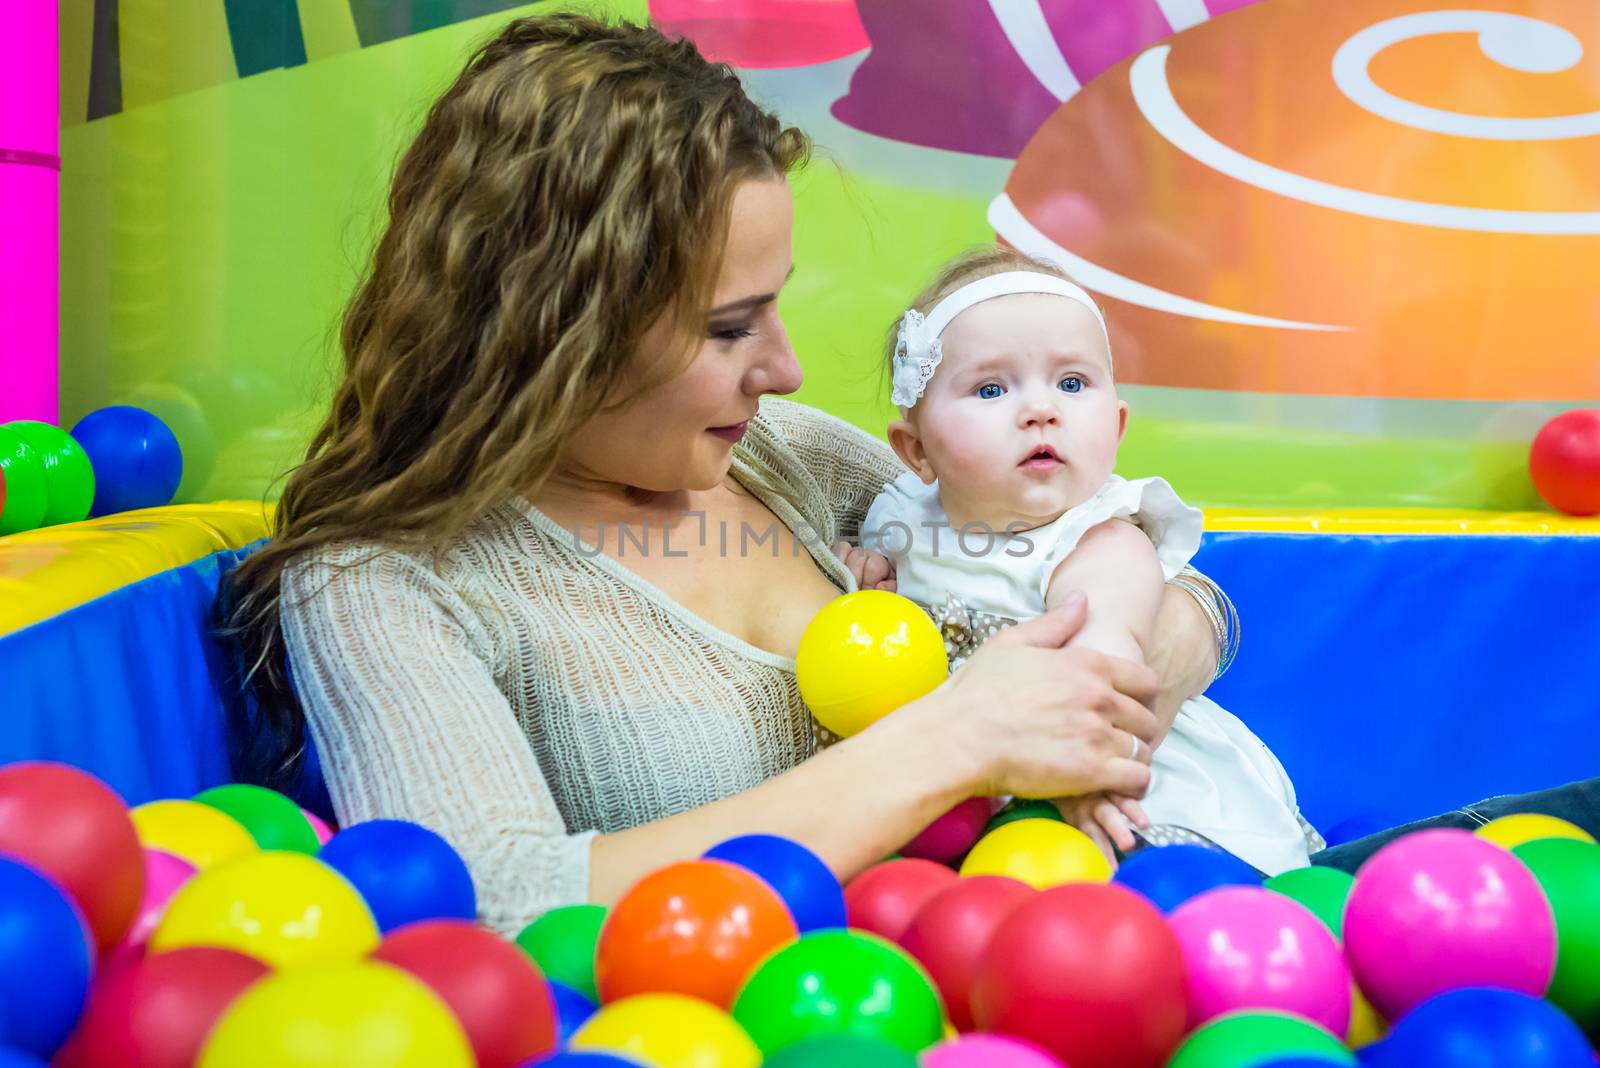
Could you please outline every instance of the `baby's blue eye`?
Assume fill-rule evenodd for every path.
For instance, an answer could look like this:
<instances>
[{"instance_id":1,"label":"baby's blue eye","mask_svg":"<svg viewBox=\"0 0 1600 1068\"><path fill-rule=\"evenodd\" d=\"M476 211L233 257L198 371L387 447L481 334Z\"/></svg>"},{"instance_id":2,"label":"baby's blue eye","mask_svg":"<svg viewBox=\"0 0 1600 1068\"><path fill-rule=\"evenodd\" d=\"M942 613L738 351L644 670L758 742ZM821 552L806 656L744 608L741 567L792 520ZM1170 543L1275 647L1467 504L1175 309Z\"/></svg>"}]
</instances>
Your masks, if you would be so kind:
<instances>
[{"instance_id":1,"label":"baby's blue eye","mask_svg":"<svg viewBox=\"0 0 1600 1068\"><path fill-rule=\"evenodd\" d=\"M1004 389L1000 385L993 383L988 383L979 387L976 394L983 399L995 399L1004 394Z\"/></svg>"},{"instance_id":2,"label":"baby's blue eye","mask_svg":"<svg viewBox=\"0 0 1600 1068\"><path fill-rule=\"evenodd\" d=\"M1069 375L1061 380L1059 386L1064 392L1071 393L1079 393L1084 387L1084 382L1082 378L1076 375Z\"/></svg>"}]
</instances>

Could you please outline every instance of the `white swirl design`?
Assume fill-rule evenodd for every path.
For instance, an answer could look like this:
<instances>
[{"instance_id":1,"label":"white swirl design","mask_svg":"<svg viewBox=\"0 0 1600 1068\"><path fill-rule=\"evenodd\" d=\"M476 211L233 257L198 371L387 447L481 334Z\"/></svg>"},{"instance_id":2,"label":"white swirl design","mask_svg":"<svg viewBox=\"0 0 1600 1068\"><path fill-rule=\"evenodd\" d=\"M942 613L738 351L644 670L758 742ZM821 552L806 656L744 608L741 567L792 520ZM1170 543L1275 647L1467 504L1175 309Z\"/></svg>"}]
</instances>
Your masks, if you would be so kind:
<instances>
[{"instance_id":1,"label":"white swirl design","mask_svg":"<svg viewBox=\"0 0 1600 1068\"><path fill-rule=\"evenodd\" d=\"M1139 56L1131 66L1130 79L1134 101L1147 123L1171 145L1202 164L1239 181L1277 195L1332 210L1401 223L1469 231L1516 234L1569 235L1600 233L1600 212L1519 211L1436 204L1355 190L1299 175L1250 158L1212 137L1185 113L1173 95L1167 75L1167 60L1171 47L1159 44Z\"/></svg>"},{"instance_id":2,"label":"white swirl design","mask_svg":"<svg viewBox=\"0 0 1600 1068\"><path fill-rule=\"evenodd\" d=\"M1489 117L1442 110L1407 101L1379 87L1369 75L1369 64L1382 50L1394 44L1426 36L1449 33L1476 33L1483 55L1504 67L1526 73L1556 73L1574 67L1584 56L1583 44L1566 29L1534 18L1494 11L1449 10L1409 14L1383 21L1356 33L1339 48L1331 64L1334 81L1347 98L1372 114L1415 129L1461 137L1511 141L1554 140L1587 137L1600 133L1600 112L1550 117Z\"/></svg>"},{"instance_id":3,"label":"white swirl design","mask_svg":"<svg viewBox=\"0 0 1600 1068\"><path fill-rule=\"evenodd\" d=\"M1018 57L1046 90L1063 102L1075 95L1082 86L1060 51L1038 0L988 0L996 20Z\"/></svg>"}]
</instances>

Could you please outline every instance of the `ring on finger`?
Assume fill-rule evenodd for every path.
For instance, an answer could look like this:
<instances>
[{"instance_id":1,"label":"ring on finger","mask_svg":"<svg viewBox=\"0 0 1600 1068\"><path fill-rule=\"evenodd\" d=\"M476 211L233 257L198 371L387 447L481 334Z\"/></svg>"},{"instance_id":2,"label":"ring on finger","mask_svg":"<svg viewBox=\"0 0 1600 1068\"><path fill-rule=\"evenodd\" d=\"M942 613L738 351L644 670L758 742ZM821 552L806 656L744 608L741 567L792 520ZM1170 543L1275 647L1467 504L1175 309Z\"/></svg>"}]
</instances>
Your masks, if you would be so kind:
<instances>
[{"instance_id":1,"label":"ring on finger","mask_svg":"<svg viewBox=\"0 0 1600 1068\"><path fill-rule=\"evenodd\" d=\"M1141 749L1142 744L1140 739L1136 735L1132 739L1132 746L1129 759L1134 760L1138 759Z\"/></svg>"}]
</instances>

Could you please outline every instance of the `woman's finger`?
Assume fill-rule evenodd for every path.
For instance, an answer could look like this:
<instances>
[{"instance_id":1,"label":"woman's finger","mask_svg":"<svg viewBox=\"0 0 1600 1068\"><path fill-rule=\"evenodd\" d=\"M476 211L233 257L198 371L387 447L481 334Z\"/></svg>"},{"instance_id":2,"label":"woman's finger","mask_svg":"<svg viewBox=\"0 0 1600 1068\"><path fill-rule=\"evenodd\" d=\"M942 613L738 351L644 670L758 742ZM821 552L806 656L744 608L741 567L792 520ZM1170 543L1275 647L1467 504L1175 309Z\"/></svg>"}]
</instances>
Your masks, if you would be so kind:
<instances>
[{"instance_id":1,"label":"woman's finger","mask_svg":"<svg viewBox=\"0 0 1600 1068\"><path fill-rule=\"evenodd\" d=\"M1149 752L1159 729L1159 723L1152 711L1137 701L1119 693L1112 696L1110 709L1106 716L1108 723L1120 732L1139 738L1141 742L1142 755L1148 762ZM1125 743L1121 754L1132 754L1132 744Z\"/></svg>"},{"instance_id":2,"label":"woman's finger","mask_svg":"<svg viewBox=\"0 0 1600 1068\"><path fill-rule=\"evenodd\" d=\"M1107 792L1133 798L1142 798L1148 790L1151 778L1151 770L1149 766L1141 762L1120 757L1113 757L1106 760L1100 776L1099 788Z\"/></svg>"},{"instance_id":3,"label":"woman's finger","mask_svg":"<svg viewBox=\"0 0 1600 1068\"><path fill-rule=\"evenodd\" d=\"M1122 757L1134 760L1147 765L1152 762L1152 748L1129 732L1118 730L1109 731L1106 753L1110 757Z\"/></svg>"},{"instance_id":4,"label":"woman's finger","mask_svg":"<svg viewBox=\"0 0 1600 1068\"><path fill-rule=\"evenodd\" d=\"M1116 657L1106 657L1110 670L1108 681L1116 691L1140 704L1148 706L1153 704L1159 692L1159 678L1153 670L1142 664Z\"/></svg>"}]
</instances>

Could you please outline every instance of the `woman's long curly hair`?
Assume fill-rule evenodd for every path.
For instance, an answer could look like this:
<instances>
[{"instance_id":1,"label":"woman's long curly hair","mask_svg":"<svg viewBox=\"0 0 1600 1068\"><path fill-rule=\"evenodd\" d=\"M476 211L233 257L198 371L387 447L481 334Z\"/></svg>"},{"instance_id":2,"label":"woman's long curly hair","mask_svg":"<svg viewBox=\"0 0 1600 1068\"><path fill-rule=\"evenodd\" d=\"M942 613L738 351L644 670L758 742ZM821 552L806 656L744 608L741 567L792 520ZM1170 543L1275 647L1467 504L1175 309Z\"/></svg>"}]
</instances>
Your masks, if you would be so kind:
<instances>
[{"instance_id":1,"label":"woman's long curly hair","mask_svg":"<svg viewBox=\"0 0 1600 1068\"><path fill-rule=\"evenodd\" d=\"M306 753L306 718L291 685L280 621L281 578L295 560L336 542L354 541L439 548L483 512L516 492L535 498L573 432L600 409L680 370L715 286L734 187L743 179L783 175L805 162L809 142L748 99L730 68L703 60L693 45L650 29L564 14L516 20L476 51L452 86L432 106L419 134L398 163L388 201L388 224L341 322L343 373L327 417L285 486L270 541L235 569L219 603L220 624L239 677L238 774L277 786L293 783ZM646 330L664 317L680 326L682 355L654 362L646 373L628 367Z\"/></svg>"}]
</instances>

